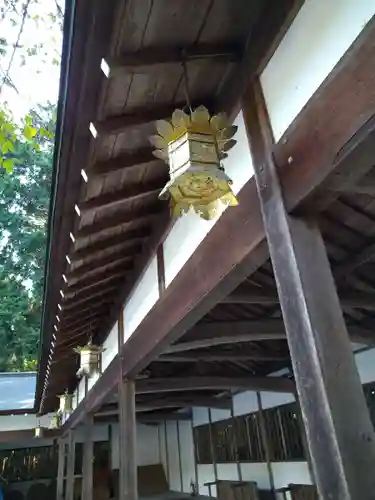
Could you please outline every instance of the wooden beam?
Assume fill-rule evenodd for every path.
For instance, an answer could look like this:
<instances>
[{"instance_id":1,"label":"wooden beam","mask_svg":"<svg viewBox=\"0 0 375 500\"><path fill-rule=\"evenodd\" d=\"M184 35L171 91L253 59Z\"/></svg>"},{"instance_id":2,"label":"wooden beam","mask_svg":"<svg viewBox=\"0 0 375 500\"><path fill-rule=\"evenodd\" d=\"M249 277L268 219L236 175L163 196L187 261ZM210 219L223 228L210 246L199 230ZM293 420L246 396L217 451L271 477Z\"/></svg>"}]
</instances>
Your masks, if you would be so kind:
<instances>
[{"instance_id":1,"label":"wooden beam","mask_svg":"<svg viewBox=\"0 0 375 500\"><path fill-rule=\"evenodd\" d=\"M66 440L61 437L58 441L58 466L57 477L56 494L57 500L64 500L64 477L65 463L66 453L65 455Z\"/></svg>"},{"instance_id":2,"label":"wooden beam","mask_svg":"<svg viewBox=\"0 0 375 500\"><path fill-rule=\"evenodd\" d=\"M120 246L131 249L149 236L150 232L148 229L142 228L141 229L137 229L101 239L91 244L89 244L81 248L75 250L70 257L73 262L79 260L84 259L97 252L100 252L111 247Z\"/></svg>"},{"instance_id":3,"label":"wooden beam","mask_svg":"<svg viewBox=\"0 0 375 500\"><path fill-rule=\"evenodd\" d=\"M74 500L74 486L75 478L74 480L75 464L75 431L71 430L68 434L68 440L67 462L66 483L66 490L65 496L66 500Z\"/></svg>"},{"instance_id":4,"label":"wooden beam","mask_svg":"<svg viewBox=\"0 0 375 500\"><path fill-rule=\"evenodd\" d=\"M255 289L246 291L245 290L235 291L230 294L222 300L222 303L227 304L254 304L271 305L280 303L277 292L271 291L266 291L262 289L257 290ZM371 310L375 309L375 293L366 293L358 291L359 292L347 292L339 293L339 296L342 307L370 309Z\"/></svg>"},{"instance_id":5,"label":"wooden beam","mask_svg":"<svg viewBox=\"0 0 375 500\"><path fill-rule=\"evenodd\" d=\"M121 268L106 270L103 272L96 274L92 276L86 277L79 280L70 285L68 280L68 287L66 290L66 294L81 292L90 288L101 285L104 283L108 284L108 282L124 277L125 271L128 267L126 265L124 269Z\"/></svg>"},{"instance_id":6,"label":"wooden beam","mask_svg":"<svg viewBox=\"0 0 375 500\"><path fill-rule=\"evenodd\" d=\"M94 452L94 444L93 437L94 433L93 418L92 416L88 416L85 422L84 427L83 459L82 462L82 485L81 500L93 500L93 474Z\"/></svg>"},{"instance_id":7,"label":"wooden beam","mask_svg":"<svg viewBox=\"0 0 375 500\"><path fill-rule=\"evenodd\" d=\"M82 202L79 207L81 212L85 212L96 209L110 207L117 204L144 198L154 194L156 199L158 194L164 186L168 179L167 175L163 175L159 180L155 180L142 184L138 184L130 186L128 185L116 191L105 193Z\"/></svg>"},{"instance_id":8,"label":"wooden beam","mask_svg":"<svg viewBox=\"0 0 375 500\"><path fill-rule=\"evenodd\" d=\"M251 376L243 377L200 376L202 377L164 378L153 378L136 381L136 388L137 394L145 394L158 392L190 391L193 390L213 390L217 389L224 390L240 389L279 392L292 392L295 388L294 382L288 379L277 377L253 377Z\"/></svg>"},{"instance_id":9,"label":"wooden beam","mask_svg":"<svg viewBox=\"0 0 375 500\"><path fill-rule=\"evenodd\" d=\"M289 358L286 356L278 356L270 354L258 354L257 352L240 354L242 353L221 352L213 353L208 352L204 353L200 353L194 352L193 355L180 354L159 356L156 361L166 363L194 363L202 361L209 362L248 361L255 361L259 362L272 361L270 362L279 361L284 361ZM178 345L183 345L183 343L179 343Z\"/></svg>"},{"instance_id":10,"label":"wooden beam","mask_svg":"<svg viewBox=\"0 0 375 500\"><path fill-rule=\"evenodd\" d=\"M185 408L200 407L222 409L230 409L231 405L231 398L223 397L217 398L213 397L201 396L200 397L196 396L176 397L175 396L162 399L160 398L142 403L137 403L136 407L138 412L148 411L165 408Z\"/></svg>"},{"instance_id":11,"label":"wooden beam","mask_svg":"<svg viewBox=\"0 0 375 500\"><path fill-rule=\"evenodd\" d=\"M121 156L116 157L111 159L102 161L98 161L90 168L90 172L91 172L97 175L103 175L120 170L133 167L138 166L142 164L161 161L156 158L153 154L154 147L149 146L147 147L143 147L137 150L126 153L122 153Z\"/></svg>"},{"instance_id":12,"label":"wooden beam","mask_svg":"<svg viewBox=\"0 0 375 500\"><path fill-rule=\"evenodd\" d=\"M82 288L71 291L68 289L64 292L67 300L74 299L75 301L76 297L78 300L83 297L91 297L91 294L95 294L97 290L101 291L103 289L111 288L115 288L118 284L123 278L123 274L119 275L116 275L108 281L104 283L99 282L95 284L95 283L90 286L86 288Z\"/></svg>"},{"instance_id":13,"label":"wooden beam","mask_svg":"<svg viewBox=\"0 0 375 500\"><path fill-rule=\"evenodd\" d=\"M138 107L132 108L124 114L110 117L95 123L95 127L99 135L113 134L118 133L127 128L134 126L143 124L170 117L176 108L184 108L187 102L180 102L178 103L171 103L155 105L156 106Z\"/></svg>"},{"instance_id":14,"label":"wooden beam","mask_svg":"<svg viewBox=\"0 0 375 500\"><path fill-rule=\"evenodd\" d=\"M166 421L189 421L193 418L191 412L181 413L163 412L159 412L154 414L137 414L137 422L146 424L149 423L156 423Z\"/></svg>"},{"instance_id":15,"label":"wooden beam","mask_svg":"<svg viewBox=\"0 0 375 500\"><path fill-rule=\"evenodd\" d=\"M149 203L137 210L127 211L121 212L117 214L106 217L102 217L94 222L95 223L82 227L77 233L76 238L86 237L91 236L106 230L116 228L124 225L128 223L135 223L141 226L148 226L154 221L155 217L167 209L167 204L162 202L160 199L155 202Z\"/></svg>"},{"instance_id":16,"label":"wooden beam","mask_svg":"<svg viewBox=\"0 0 375 500\"><path fill-rule=\"evenodd\" d=\"M219 345L276 340L286 340L285 328L282 320L274 319L261 321L246 321L203 323L198 324L191 330L195 336L199 337L198 340L180 342L170 346L164 350L164 354L172 354ZM353 341L367 345L374 345L375 341L375 335L369 330L353 326L348 328Z\"/></svg>"},{"instance_id":17,"label":"wooden beam","mask_svg":"<svg viewBox=\"0 0 375 500\"><path fill-rule=\"evenodd\" d=\"M289 348L308 440L318 490L320 498L343 499L373 499L375 495L375 483L372 473L375 456L375 435L366 404L360 381L323 240L315 221L292 218L287 212L272 151L273 147L272 133L259 82L249 89L244 104L244 117L253 158L253 163L271 259L287 334Z\"/></svg>"},{"instance_id":18,"label":"wooden beam","mask_svg":"<svg viewBox=\"0 0 375 500\"><path fill-rule=\"evenodd\" d=\"M124 380L120 380L119 387L119 435L120 449L119 480L119 498L126 500L138 500L137 477L136 440L136 423L135 400L135 386L134 381Z\"/></svg>"},{"instance_id":19,"label":"wooden beam","mask_svg":"<svg viewBox=\"0 0 375 500\"><path fill-rule=\"evenodd\" d=\"M80 308L75 312L74 308L69 309L65 309L63 306L64 316L64 320L68 321L75 320L81 316L81 315L93 310L94 309L100 311L105 310L111 302L110 298L107 298L100 301L94 298L93 301L93 305L90 304Z\"/></svg>"},{"instance_id":20,"label":"wooden beam","mask_svg":"<svg viewBox=\"0 0 375 500\"><path fill-rule=\"evenodd\" d=\"M87 264L74 268L74 270L70 270L68 274L69 278L78 279L99 273L104 269L109 271L115 268L126 268L130 269L132 262L132 258L128 256L118 256L115 254L99 259L95 260L94 264Z\"/></svg>"},{"instance_id":21,"label":"wooden beam","mask_svg":"<svg viewBox=\"0 0 375 500\"><path fill-rule=\"evenodd\" d=\"M92 292L86 292L78 298L73 297L72 299L70 296L66 302L65 301L64 308L65 311L70 311L80 307L83 303L90 302L95 298L100 297L102 301L106 297L111 294L112 295L115 290L116 286L110 286L100 290L94 293Z\"/></svg>"},{"instance_id":22,"label":"wooden beam","mask_svg":"<svg viewBox=\"0 0 375 500\"><path fill-rule=\"evenodd\" d=\"M123 364L124 374L136 374L145 367L188 330L219 302L239 285L269 258L255 180L251 179L238 194L239 203L237 207L226 210L150 311L124 345L120 356L116 356L85 399L71 416L65 428L75 426L112 391L117 383L119 366ZM275 155L278 159L285 200L289 212L299 209L317 194L329 175L342 169L343 162L353 165L349 157L363 145L353 127L361 127L361 137L366 129L366 121L375 111L375 74L371 69L375 61L374 41L375 37L375 25L370 22L357 43L348 50L330 76L311 98L275 148ZM336 160L337 154L350 141L351 153ZM369 139L374 140L369 130ZM295 158L291 164L288 158ZM269 35L263 30L263 36Z\"/></svg>"},{"instance_id":23,"label":"wooden beam","mask_svg":"<svg viewBox=\"0 0 375 500\"><path fill-rule=\"evenodd\" d=\"M223 45L201 44L187 47L155 47L145 48L137 52L125 52L115 58L110 58L107 62L110 69L109 76L110 77L123 72L136 74L154 71L156 66L186 62L203 59L213 59L224 63L233 62L237 62L241 57L241 48L233 45Z\"/></svg>"}]
</instances>

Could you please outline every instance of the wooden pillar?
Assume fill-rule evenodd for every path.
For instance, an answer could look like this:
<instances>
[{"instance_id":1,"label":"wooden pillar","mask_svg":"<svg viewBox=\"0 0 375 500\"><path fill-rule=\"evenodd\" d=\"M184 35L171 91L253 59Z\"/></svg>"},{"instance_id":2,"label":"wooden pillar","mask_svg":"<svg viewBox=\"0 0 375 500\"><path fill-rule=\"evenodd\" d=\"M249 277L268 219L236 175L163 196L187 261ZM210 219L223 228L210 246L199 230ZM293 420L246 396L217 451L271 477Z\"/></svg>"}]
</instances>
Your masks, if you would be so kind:
<instances>
[{"instance_id":1,"label":"wooden pillar","mask_svg":"<svg viewBox=\"0 0 375 500\"><path fill-rule=\"evenodd\" d=\"M62 437L58 441L58 470L57 475L56 496L57 500L63 500L64 496L64 475L65 471L66 449L65 451L66 446L66 442Z\"/></svg>"},{"instance_id":2,"label":"wooden pillar","mask_svg":"<svg viewBox=\"0 0 375 500\"><path fill-rule=\"evenodd\" d=\"M74 484L75 480L74 476L75 462L75 440L74 431L69 431L68 438L67 463L65 498L67 500L74 500Z\"/></svg>"},{"instance_id":3,"label":"wooden pillar","mask_svg":"<svg viewBox=\"0 0 375 500\"><path fill-rule=\"evenodd\" d=\"M133 380L124 380L119 382L119 432L120 452L119 456L120 460L119 469L119 500L138 500L137 475L136 444L136 424L135 401L135 385Z\"/></svg>"},{"instance_id":4,"label":"wooden pillar","mask_svg":"<svg viewBox=\"0 0 375 500\"><path fill-rule=\"evenodd\" d=\"M259 81L247 90L243 110L251 149L264 224L278 291L308 443L320 498L334 500L373 500L375 496L375 437L366 404L323 240L315 222L291 217L286 211L272 152L273 140Z\"/></svg>"},{"instance_id":5,"label":"wooden pillar","mask_svg":"<svg viewBox=\"0 0 375 500\"><path fill-rule=\"evenodd\" d=\"M260 429L259 428L261 441L263 445L267 467L268 475L269 477L270 489L275 496L275 485L273 472L271 460L271 456L269 443L269 439L267 431L266 424L261 397L261 393L257 391L257 398L259 419Z\"/></svg>"},{"instance_id":6,"label":"wooden pillar","mask_svg":"<svg viewBox=\"0 0 375 500\"><path fill-rule=\"evenodd\" d=\"M93 430L93 420L92 416L88 416L85 422L84 433L83 454L82 477L82 489L81 500L93 500L93 469L94 453Z\"/></svg>"}]
</instances>

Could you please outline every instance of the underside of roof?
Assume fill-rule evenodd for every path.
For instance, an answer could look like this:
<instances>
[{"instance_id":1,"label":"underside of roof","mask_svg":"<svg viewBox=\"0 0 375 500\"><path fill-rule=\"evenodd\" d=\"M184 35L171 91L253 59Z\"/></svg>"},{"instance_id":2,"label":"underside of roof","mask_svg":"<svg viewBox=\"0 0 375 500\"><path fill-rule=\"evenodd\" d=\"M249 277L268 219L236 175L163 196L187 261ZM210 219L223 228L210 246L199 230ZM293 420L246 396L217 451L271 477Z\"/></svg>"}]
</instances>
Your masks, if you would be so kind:
<instances>
[{"instance_id":1,"label":"underside of roof","mask_svg":"<svg viewBox=\"0 0 375 500\"><path fill-rule=\"evenodd\" d=\"M297 12L298 2L279 1L276 9L273 2L264 0L130 1L109 2L77 0L76 4L68 62L65 113L60 112L61 142L57 159L56 188L50 233L51 246L46 277L45 310L43 321L43 344L37 390L37 402L39 406L44 383L51 339L56 334L56 344L43 407L45 413L56 407L56 395L76 386L77 357L72 349L91 338L101 344L116 320L123 304L173 223L167 204L157 198L168 177L167 165L152 156L148 138L154 133L156 119L169 117L175 108L185 106L182 58L187 62L192 103L205 105L212 111L226 111L233 117L238 111L239 99L250 76L271 53L276 31L282 35L282 24ZM291 374L291 365L272 268L265 242L257 254L256 265L248 266L248 276L240 286L215 306L173 346L145 368L138 383L137 405L145 411L153 407L155 412L206 403L224 390L208 384L209 377L260 377L281 369ZM345 162L346 148L340 143L333 157L327 156L327 168L339 160L341 165L313 195L297 206L299 213L313 213L317 218L325 241L352 342L364 345L373 343L375 281L372 277L374 248L375 194L374 162L361 162L353 175L353 158ZM274 151L279 165L289 165L287 148L301 152L302 161L308 154L314 159L314 130L321 125L322 107L306 111L296 122L291 140ZM359 123L349 124L360 159L369 157L374 126L368 119L375 110L369 110ZM334 111L335 97L341 92L328 89L326 115ZM108 78L101 69L103 57L111 70ZM231 334L231 342L218 342L217 337ZM334 131L327 130L327 137L336 145ZM113 393L106 403L111 406L117 402ZM171 390L171 380L178 380L175 390ZM247 190L256 197L256 188ZM82 168L87 176L87 183L82 176Z\"/></svg>"}]
</instances>

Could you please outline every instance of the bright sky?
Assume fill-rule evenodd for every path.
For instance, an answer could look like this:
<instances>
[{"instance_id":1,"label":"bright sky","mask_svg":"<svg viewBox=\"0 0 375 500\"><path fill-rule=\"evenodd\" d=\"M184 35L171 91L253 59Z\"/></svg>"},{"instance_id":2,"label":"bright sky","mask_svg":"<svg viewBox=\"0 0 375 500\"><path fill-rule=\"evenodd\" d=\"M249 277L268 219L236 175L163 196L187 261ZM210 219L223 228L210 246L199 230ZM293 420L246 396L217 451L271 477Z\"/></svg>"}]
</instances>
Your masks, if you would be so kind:
<instances>
[{"instance_id":1,"label":"bright sky","mask_svg":"<svg viewBox=\"0 0 375 500\"><path fill-rule=\"evenodd\" d=\"M60 56L62 40L62 19L58 17L58 12L64 12L64 0L0 0L0 37L7 41L6 54L0 56L0 85L2 89L0 95L0 106L6 102L16 119L24 117L32 107L38 104L45 104L49 101L53 103L57 102L59 84L60 62ZM1 85L10 65L10 69L8 75L15 88L5 85ZM25 6L28 6L21 34L20 34ZM19 36L19 40L11 63L13 50ZM16 9L11 9L11 4L15 5Z\"/></svg>"}]
</instances>

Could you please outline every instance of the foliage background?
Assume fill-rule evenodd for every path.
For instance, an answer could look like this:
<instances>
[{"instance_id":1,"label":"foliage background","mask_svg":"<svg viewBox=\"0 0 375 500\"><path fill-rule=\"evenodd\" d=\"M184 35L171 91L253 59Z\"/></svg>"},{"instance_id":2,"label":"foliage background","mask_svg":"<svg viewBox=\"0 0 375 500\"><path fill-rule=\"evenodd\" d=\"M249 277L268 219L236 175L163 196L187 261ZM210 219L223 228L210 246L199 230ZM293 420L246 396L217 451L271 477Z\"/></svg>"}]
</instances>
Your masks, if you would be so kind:
<instances>
[{"instance_id":1,"label":"foliage background","mask_svg":"<svg viewBox=\"0 0 375 500\"><path fill-rule=\"evenodd\" d=\"M62 34L63 6L60 0L0 0L0 371L25 371L36 370L41 318L47 223L50 194L56 106Z\"/></svg>"}]
</instances>

